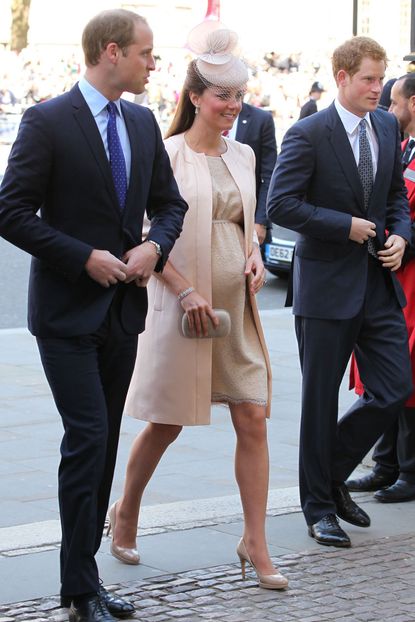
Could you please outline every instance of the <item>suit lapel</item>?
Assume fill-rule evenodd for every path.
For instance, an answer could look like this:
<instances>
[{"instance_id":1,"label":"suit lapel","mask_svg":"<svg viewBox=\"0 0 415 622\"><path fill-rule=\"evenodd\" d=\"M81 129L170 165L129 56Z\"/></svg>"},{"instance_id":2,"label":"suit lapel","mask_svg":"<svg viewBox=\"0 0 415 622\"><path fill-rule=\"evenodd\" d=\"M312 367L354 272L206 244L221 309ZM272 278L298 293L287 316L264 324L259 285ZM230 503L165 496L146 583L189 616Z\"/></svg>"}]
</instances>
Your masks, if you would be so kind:
<instances>
[{"instance_id":1,"label":"suit lapel","mask_svg":"<svg viewBox=\"0 0 415 622\"><path fill-rule=\"evenodd\" d=\"M369 203L368 211L370 206L381 186L383 182L385 172L388 166L386 157L387 157L388 152L391 153L390 142L387 135L387 128L383 124L379 122L375 115L371 114L371 119L378 141L378 158L376 174L373 188Z\"/></svg>"},{"instance_id":2,"label":"suit lapel","mask_svg":"<svg viewBox=\"0 0 415 622\"><path fill-rule=\"evenodd\" d=\"M94 118L78 87L76 85L70 93L72 104L74 108L74 116L79 125L82 132L90 149L92 157L95 159L101 173L115 209L119 212L118 200L116 194L110 166L102 139Z\"/></svg>"},{"instance_id":3,"label":"suit lapel","mask_svg":"<svg viewBox=\"0 0 415 622\"><path fill-rule=\"evenodd\" d=\"M247 180L249 178L247 166L244 165L245 159L237 155L230 144L227 151L221 156L239 190L241 196L244 218L245 244L245 254L248 258L253 232L253 215L255 211L256 200L252 205L251 200L254 194L249 191L249 183L247 186Z\"/></svg>"},{"instance_id":4,"label":"suit lapel","mask_svg":"<svg viewBox=\"0 0 415 622\"><path fill-rule=\"evenodd\" d=\"M249 108L243 104L241 111L238 118L237 129L235 139L240 142L245 142L245 137L250 121L251 114Z\"/></svg>"},{"instance_id":5,"label":"suit lapel","mask_svg":"<svg viewBox=\"0 0 415 622\"><path fill-rule=\"evenodd\" d=\"M129 178L129 182L124 213L125 218L130 208L140 202L140 191L144 186L143 173L145 166L140 148L140 137L136 120L128 108L121 102L121 106L130 142L131 156L131 166ZM143 140L141 135L141 141Z\"/></svg>"},{"instance_id":6,"label":"suit lapel","mask_svg":"<svg viewBox=\"0 0 415 622\"><path fill-rule=\"evenodd\" d=\"M329 134L329 142L349 184L352 188L361 209L364 210L364 202L363 189L359 175L354 155L346 132L333 103L328 110L329 114L328 124Z\"/></svg>"}]
</instances>

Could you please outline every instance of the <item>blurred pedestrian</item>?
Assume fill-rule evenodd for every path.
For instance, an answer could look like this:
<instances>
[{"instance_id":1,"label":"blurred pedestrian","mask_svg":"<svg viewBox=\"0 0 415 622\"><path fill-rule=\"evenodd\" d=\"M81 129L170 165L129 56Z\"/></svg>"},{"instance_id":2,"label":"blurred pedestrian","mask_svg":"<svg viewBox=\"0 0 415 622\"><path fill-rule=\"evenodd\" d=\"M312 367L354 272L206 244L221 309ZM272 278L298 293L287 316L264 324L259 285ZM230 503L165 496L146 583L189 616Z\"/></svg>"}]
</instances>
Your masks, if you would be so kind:
<instances>
[{"instance_id":1,"label":"blurred pedestrian","mask_svg":"<svg viewBox=\"0 0 415 622\"><path fill-rule=\"evenodd\" d=\"M137 335L143 330L147 308L146 284L154 269L160 272L178 235L187 206L179 194L156 121L149 110L119 99L123 92L142 93L154 66L152 33L145 19L127 10L102 11L85 26L82 39L86 65L85 75L70 92L27 110L12 150L0 193L0 232L5 238L33 255L29 288L29 329L36 336L43 366L64 426L59 473L59 500L62 529L61 564L61 605L69 608L70 622L112 622L115 617L127 617L135 611L130 603L107 592L100 583L95 556L99 548L105 520L116 457L121 417L136 355ZM152 224L146 241L141 244L141 229L145 210L151 210Z\"/></svg>"},{"instance_id":2,"label":"blurred pedestrian","mask_svg":"<svg viewBox=\"0 0 415 622\"><path fill-rule=\"evenodd\" d=\"M337 517L360 527L368 527L371 519L351 498L344 482L384 430L394 422L411 392L412 385L406 326L401 308L405 305L405 298L395 272L400 267L406 244L411 237L411 224L402 173L398 124L393 116L377 108L386 66L386 51L371 38L355 37L336 49L332 61L338 92L336 100L326 109L294 124L286 134L270 186L267 210L273 222L298 232L293 275L295 324L303 376L301 433L300 438L300 498L310 535L320 544L346 547L351 545L349 536L339 525ZM354 348L366 390L338 422L338 396L340 384Z\"/></svg>"},{"instance_id":3,"label":"blurred pedestrian","mask_svg":"<svg viewBox=\"0 0 415 622\"><path fill-rule=\"evenodd\" d=\"M317 101L319 101L323 92L325 92L323 85L317 81L312 84L309 95L309 100L301 107L299 119L305 118L317 112L318 110L317 105Z\"/></svg>"},{"instance_id":4,"label":"blurred pedestrian","mask_svg":"<svg viewBox=\"0 0 415 622\"><path fill-rule=\"evenodd\" d=\"M163 272L151 281L148 323L139 347L136 365L127 400L127 414L149 422L133 443L128 464L123 496L110 508L110 520L114 535L111 550L114 556L126 563L139 563L136 541L138 516L143 492L163 454L185 425L209 425L211 402L228 405L237 438L235 467L245 519L244 533L237 550L244 574L246 560L256 569L260 586L271 589L285 588L288 582L271 563L265 537L265 520L268 486L269 464L266 434L266 418L270 412L271 380L269 359L254 296L263 285L265 272L254 229L256 199L254 155L250 147L224 137L223 132L230 129L240 111L248 77L246 66L232 51L236 43L236 34L226 29L208 31L202 26L192 31L189 46L198 56L191 61L176 113L168 133L166 145L180 190L190 205L183 232ZM216 326L218 319L214 308L224 308L230 315L230 332L227 336L207 338L210 323ZM185 338L179 329L185 312L194 338Z\"/></svg>"},{"instance_id":5,"label":"blurred pedestrian","mask_svg":"<svg viewBox=\"0 0 415 622\"><path fill-rule=\"evenodd\" d=\"M392 78L386 82L386 83L383 87L381 97L380 96L378 107L383 110L388 111L390 107L391 103L391 91L392 87L396 81L396 78Z\"/></svg>"},{"instance_id":6,"label":"blurred pedestrian","mask_svg":"<svg viewBox=\"0 0 415 622\"><path fill-rule=\"evenodd\" d=\"M415 500L415 391L406 403L398 418L384 433L376 445L373 454L374 468L370 473L359 479L349 480L345 483L351 491L377 491L374 496L378 501L390 503ZM396 272L407 299L407 304L403 311L407 327L412 367L412 380L415 387L415 232L414 228L415 212L415 73L410 73L394 82L392 87L390 111L398 118L401 131L408 134L408 138L402 142L403 172L411 212L412 228L412 240L405 253L403 264ZM355 384L357 393L361 395L365 389L360 379L354 361L351 385Z\"/></svg>"}]
</instances>

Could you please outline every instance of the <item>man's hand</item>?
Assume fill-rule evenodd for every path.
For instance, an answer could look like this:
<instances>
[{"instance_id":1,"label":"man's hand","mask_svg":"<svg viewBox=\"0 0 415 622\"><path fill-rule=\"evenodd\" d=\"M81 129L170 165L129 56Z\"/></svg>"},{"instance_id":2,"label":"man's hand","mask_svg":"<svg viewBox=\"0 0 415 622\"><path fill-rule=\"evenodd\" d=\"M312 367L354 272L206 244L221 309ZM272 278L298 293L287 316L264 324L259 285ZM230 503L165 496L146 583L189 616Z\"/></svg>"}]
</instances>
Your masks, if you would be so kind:
<instances>
[{"instance_id":1,"label":"man's hand","mask_svg":"<svg viewBox=\"0 0 415 622\"><path fill-rule=\"evenodd\" d=\"M360 218L356 217L352 217L352 221L349 235L349 239L360 244L364 244L368 239L370 237L376 237L376 226L373 222Z\"/></svg>"},{"instance_id":2,"label":"man's hand","mask_svg":"<svg viewBox=\"0 0 415 622\"><path fill-rule=\"evenodd\" d=\"M262 245L265 239L266 235L266 230L267 232L266 226L261 224L255 223L255 230L257 234L258 238L259 244Z\"/></svg>"},{"instance_id":3,"label":"man's hand","mask_svg":"<svg viewBox=\"0 0 415 622\"><path fill-rule=\"evenodd\" d=\"M153 273L159 259L159 256L154 245L147 242L142 243L142 244L131 249L122 257L126 264L127 272L126 283L135 282L138 287L145 287Z\"/></svg>"},{"instance_id":4,"label":"man's hand","mask_svg":"<svg viewBox=\"0 0 415 622\"><path fill-rule=\"evenodd\" d=\"M384 268L388 268L392 271L396 271L401 265L406 245L405 239L398 235L390 235L384 245L384 250L378 252L378 256Z\"/></svg>"},{"instance_id":5,"label":"man's hand","mask_svg":"<svg viewBox=\"0 0 415 622\"><path fill-rule=\"evenodd\" d=\"M94 249L88 259L85 265L85 269L90 277L104 287L108 288L120 281L125 281L127 274L127 267L124 263L109 252L105 250L98 250Z\"/></svg>"}]
</instances>

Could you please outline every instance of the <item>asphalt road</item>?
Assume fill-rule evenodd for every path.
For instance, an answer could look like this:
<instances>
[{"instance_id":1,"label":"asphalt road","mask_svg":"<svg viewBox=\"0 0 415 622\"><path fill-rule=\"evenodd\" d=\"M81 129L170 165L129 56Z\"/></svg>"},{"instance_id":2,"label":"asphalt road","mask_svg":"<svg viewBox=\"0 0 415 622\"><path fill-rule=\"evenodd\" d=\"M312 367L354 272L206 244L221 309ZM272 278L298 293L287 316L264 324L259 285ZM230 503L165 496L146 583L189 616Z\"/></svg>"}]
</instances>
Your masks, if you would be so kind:
<instances>
[{"instance_id":1,"label":"asphalt road","mask_svg":"<svg viewBox=\"0 0 415 622\"><path fill-rule=\"evenodd\" d=\"M27 292L30 261L30 256L0 238L0 314L0 329L26 327ZM259 308L265 310L284 307L286 291L286 282L267 273L267 282L258 296Z\"/></svg>"}]
</instances>

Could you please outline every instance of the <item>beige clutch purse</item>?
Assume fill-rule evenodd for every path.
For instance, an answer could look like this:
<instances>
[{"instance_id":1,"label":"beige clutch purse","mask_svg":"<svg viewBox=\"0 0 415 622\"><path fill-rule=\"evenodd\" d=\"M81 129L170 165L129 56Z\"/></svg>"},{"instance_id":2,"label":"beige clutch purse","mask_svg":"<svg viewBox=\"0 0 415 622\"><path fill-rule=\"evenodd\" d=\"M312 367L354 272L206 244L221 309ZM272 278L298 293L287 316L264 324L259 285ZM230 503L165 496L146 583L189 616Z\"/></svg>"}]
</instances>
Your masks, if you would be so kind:
<instances>
[{"instance_id":1,"label":"beige clutch purse","mask_svg":"<svg viewBox=\"0 0 415 622\"><path fill-rule=\"evenodd\" d=\"M215 328L209 317L208 320L208 335L199 337L190 329L187 315L184 313L182 320L181 327L183 336L189 338L208 338L225 337L230 333L231 325L231 319L229 313L223 309L214 308L213 310L219 320L219 325Z\"/></svg>"}]
</instances>

